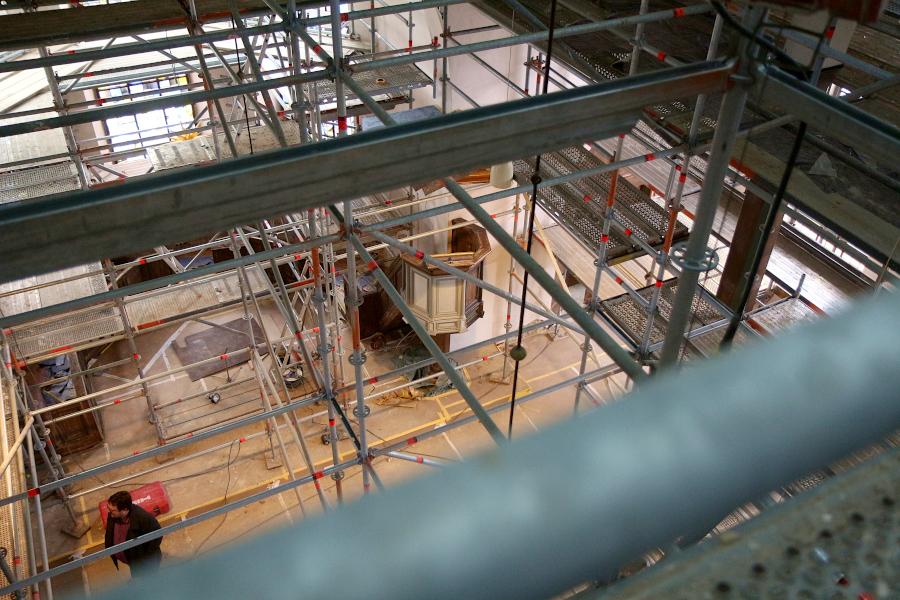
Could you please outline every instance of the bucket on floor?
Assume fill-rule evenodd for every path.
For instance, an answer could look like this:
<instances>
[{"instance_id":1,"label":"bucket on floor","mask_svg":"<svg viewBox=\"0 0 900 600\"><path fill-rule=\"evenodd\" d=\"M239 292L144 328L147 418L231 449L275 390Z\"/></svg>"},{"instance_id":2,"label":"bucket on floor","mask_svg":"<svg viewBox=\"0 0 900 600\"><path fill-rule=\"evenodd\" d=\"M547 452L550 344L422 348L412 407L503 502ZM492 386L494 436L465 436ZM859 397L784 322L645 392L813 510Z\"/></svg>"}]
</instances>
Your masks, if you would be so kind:
<instances>
[{"instance_id":1,"label":"bucket on floor","mask_svg":"<svg viewBox=\"0 0 900 600\"><path fill-rule=\"evenodd\" d=\"M162 482L153 482L130 491L132 498L132 503L139 506L153 515L156 516L169 512L170 508L170 501ZM109 512L107 500L103 500L99 505L99 509L101 516L103 526L105 529Z\"/></svg>"}]
</instances>

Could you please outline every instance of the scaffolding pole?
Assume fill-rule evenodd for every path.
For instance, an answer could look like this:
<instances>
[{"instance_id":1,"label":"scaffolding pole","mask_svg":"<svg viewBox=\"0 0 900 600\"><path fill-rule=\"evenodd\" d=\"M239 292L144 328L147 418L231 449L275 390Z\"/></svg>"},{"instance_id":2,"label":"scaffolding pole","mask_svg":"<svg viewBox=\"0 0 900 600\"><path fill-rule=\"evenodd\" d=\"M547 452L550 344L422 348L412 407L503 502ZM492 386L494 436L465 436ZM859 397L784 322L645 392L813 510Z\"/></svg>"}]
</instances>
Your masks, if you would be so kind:
<instances>
[{"instance_id":1,"label":"scaffolding pole","mask_svg":"<svg viewBox=\"0 0 900 600\"><path fill-rule=\"evenodd\" d=\"M750 77L753 67L753 50L748 40L741 37L737 54L742 57L734 84L725 95L722 101L704 183L690 236L681 263L682 271L669 319L665 340L660 359L660 367L674 366L677 362L690 316L700 274L711 268L710 257L707 244L719 203L724 181L749 91ZM749 10L744 17L745 24L752 29L764 18L765 9L756 7Z\"/></svg>"}]
</instances>

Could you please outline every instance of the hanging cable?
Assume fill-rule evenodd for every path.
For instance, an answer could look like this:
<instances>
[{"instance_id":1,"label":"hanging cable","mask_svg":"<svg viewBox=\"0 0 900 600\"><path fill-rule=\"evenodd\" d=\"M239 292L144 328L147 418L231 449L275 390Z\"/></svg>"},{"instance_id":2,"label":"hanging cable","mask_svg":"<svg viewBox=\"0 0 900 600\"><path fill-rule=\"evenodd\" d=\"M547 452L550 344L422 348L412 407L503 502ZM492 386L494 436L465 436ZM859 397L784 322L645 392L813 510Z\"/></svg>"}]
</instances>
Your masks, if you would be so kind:
<instances>
[{"instance_id":1,"label":"hanging cable","mask_svg":"<svg viewBox=\"0 0 900 600\"><path fill-rule=\"evenodd\" d=\"M754 250L753 258L749 269L745 274L746 278L743 282L739 299L719 347L721 351L730 348L742 320L748 304L753 287L753 283L762 263L765 252L766 238L771 235L781 211L781 207L785 193L797 161L807 130L807 123L802 120L797 129L796 135L782 176L766 217L759 242ZM809 78L806 75L815 65L822 47L826 43L827 33L831 27L831 22L828 22L824 31L821 32L809 63L806 68L800 71L799 78L808 82Z\"/></svg>"},{"instance_id":2,"label":"hanging cable","mask_svg":"<svg viewBox=\"0 0 900 600\"><path fill-rule=\"evenodd\" d=\"M529 280L529 274L527 269L524 274L516 346L510 350L510 356L515 362L513 375L508 428L508 438L511 439L513 424L520 363L525 357L527 353L522 344L526 300ZM526 246L526 251L530 256L534 235L534 221L536 214L536 204L538 192L538 186L541 182L540 172L541 160L541 153L535 157L535 165L531 180L533 186L528 224L528 232ZM555 19L557 4L557 0L552 0L551 4L546 63L543 84L541 93L545 96L548 92L548 88L555 29Z\"/></svg>"},{"instance_id":3,"label":"hanging cable","mask_svg":"<svg viewBox=\"0 0 900 600\"><path fill-rule=\"evenodd\" d=\"M245 121L249 146L249 154L254 154L249 118L248 103L246 94L242 95L243 103L243 111L245 115ZM238 61L237 78L239 83L243 83L243 73L242 75L243 62L240 57L240 53L238 47L237 37L234 38L235 50L235 55ZM237 24L235 19L232 15L232 19L233 28L237 31ZM248 53L253 51L252 43L247 50ZM225 127L229 127L228 123L225 123ZM227 63L225 67L227 70Z\"/></svg>"}]
</instances>

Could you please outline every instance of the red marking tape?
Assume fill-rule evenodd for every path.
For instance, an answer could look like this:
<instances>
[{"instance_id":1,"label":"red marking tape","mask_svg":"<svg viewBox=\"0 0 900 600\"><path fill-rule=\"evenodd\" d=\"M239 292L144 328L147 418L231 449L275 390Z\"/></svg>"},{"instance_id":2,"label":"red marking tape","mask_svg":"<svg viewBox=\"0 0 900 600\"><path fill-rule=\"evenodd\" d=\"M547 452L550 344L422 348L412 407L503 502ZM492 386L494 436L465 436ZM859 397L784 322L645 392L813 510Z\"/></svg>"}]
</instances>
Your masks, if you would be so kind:
<instances>
[{"instance_id":1,"label":"red marking tape","mask_svg":"<svg viewBox=\"0 0 900 600\"><path fill-rule=\"evenodd\" d=\"M121 404L122 400L120 399L115 399L113 402L113 404Z\"/></svg>"},{"instance_id":2,"label":"red marking tape","mask_svg":"<svg viewBox=\"0 0 900 600\"><path fill-rule=\"evenodd\" d=\"M342 13L341 12L340 17L341 22L345 22L349 21L349 13Z\"/></svg>"},{"instance_id":3,"label":"red marking tape","mask_svg":"<svg viewBox=\"0 0 900 600\"><path fill-rule=\"evenodd\" d=\"M335 425L335 420L333 419L329 419L328 422L329 427L334 427Z\"/></svg>"},{"instance_id":4,"label":"red marking tape","mask_svg":"<svg viewBox=\"0 0 900 600\"><path fill-rule=\"evenodd\" d=\"M609 238L610 237L606 234L602 234L600 238L601 243L605 243L608 242Z\"/></svg>"},{"instance_id":5,"label":"red marking tape","mask_svg":"<svg viewBox=\"0 0 900 600\"><path fill-rule=\"evenodd\" d=\"M339 115L338 120L338 127L340 131L344 131L347 130L347 118L345 117L340 117Z\"/></svg>"},{"instance_id":6,"label":"red marking tape","mask_svg":"<svg viewBox=\"0 0 900 600\"><path fill-rule=\"evenodd\" d=\"M651 161L655 159L655 154L651 153L649 153L644 156L645 161Z\"/></svg>"},{"instance_id":7,"label":"red marking tape","mask_svg":"<svg viewBox=\"0 0 900 600\"><path fill-rule=\"evenodd\" d=\"M418 441L417 437L411 437L406 440L406 445L412 445L418 442Z\"/></svg>"},{"instance_id":8,"label":"red marking tape","mask_svg":"<svg viewBox=\"0 0 900 600\"><path fill-rule=\"evenodd\" d=\"M421 250L417 250L415 253L415 257L418 259L424 259L425 255Z\"/></svg>"},{"instance_id":9,"label":"red marking tape","mask_svg":"<svg viewBox=\"0 0 900 600\"><path fill-rule=\"evenodd\" d=\"M313 473L313 476L315 480L322 479L325 475L323 471L318 471Z\"/></svg>"},{"instance_id":10,"label":"red marking tape","mask_svg":"<svg viewBox=\"0 0 900 600\"><path fill-rule=\"evenodd\" d=\"M631 236L632 234L633 233L631 228L627 228L624 230L624 234L627 236Z\"/></svg>"},{"instance_id":11,"label":"red marking tape","mask_svg":"<svg viewBox=\"0 0 900 600\"><path fill-rule=\"evenodd\" d=\"M140 354L136 353L135 352L132 356L133 360L138 361L136 360L140 360L141 357Z\"/></svg>"},{"instance_id":12,"label":"red marking tape","mask_svg":"<svg viewBox=\"0 0 900 600\"><path fill-rule=\"evenodd\" d=\"M370 272L373 271L377 270L379 267L376 261L373 259L374 260L370 260L367 264L367 267Z\"/></svg>"},{"instance_id":13,"label":"red marking tape","mask_svg":"<svg viewBox=\"0 0 900 600\"><path fill-rule=\"evenodd\" d=\"M685 173L684 175L683 172L679 177L679 182L682 183L686 182L687 177Z\"/></svg>"},{"instance_id":14,"label":"red marking tape","mask_svg":"<svg viewBox=\"0 0 900 600\"><path fill-rule=\"evenodd\" d=\"M321 46L317 44L311 49L317 54L321 54L322 50Z\"/></svg>"},{"instance_id":15,"label":"red marking tape","mask_svg":"<svg viewBox=\"0 0 900 600\"><path fill-rule=\"evenodd\" d=\"M684 17L685 15L685 11L683 7L681 7L673 9L673 16L676 18Z\"/></svg>"},{"instance_id":16,"label":"red marking tape","mask_svg":"<svg viewBox=\"0 0 900 600\"><path fill-rule=\"evenodd\" d=\"M657 59L662 62L663 61L666 59L666 53L662 51L659 51L656 56Z\"/></svg>"},{"instance_id":17,"label":"red marking tape","mask_svg":"<svg viewBox=\"0 0 900 600\"><path fill-rule=\"evenodd\" d=\"M240 437L238 441L239 443L243 443L247 441L246 437Z\"/></svg>"},{"instance_id":18,"label":"red marking tape","mask_svg":"<svg viewBox=\"0 0 900 600\"><path fill-rule=\"evenodd\" d=\"M587 194L586 193L583 197L583 201L586 202L586 203L591 201L591 196Z\"/></svg>"},{"instance_id":19,"label":"red marking tape","mask_svg":"<svg viewBox=\"0 0 900 600\"><path fill-rule=\"evenodd\" d=\"M663 281L661 280L656 280L655 285L655 287L660 288L663 286Z\"/></svg>"},{"instance_id":20,"label":"red marking tape","mask_svg":"<svg viewBox=\"0 0 900 600\"><path fill-rule=\"evenodd\" d=\"M219 360L227 360L228 358L228 354L222 354L219 356Z\"/></svg>"},{"instance_id":21,"label":"red marking tape","mask_svg":"<svg viewBox=\"0 0 900 600\"><path fill-rule=\"evenodd\" d=\"M423 457L419 455L420 456L416 456L416 462L420 464L421 464L424 462L424 458Z\"/></svg>"},{"instance_id":22,"label":"red marking tape","mask_svg":"<svg viewBox=\"0 0 900 600\"><path fill-rule=\"evenodd\" d=\"M623 279L617 276L615 278L615 282L618 284L623 284Z\"/></svg>"},{"instance_id":23,"label":"red marking tape","mask_svg":"<svg viewBox=\"0 0 900 600\"><path fill-rule=\"evenodd\" d=\"M40 494L40 489L38 488L30 488L27 493L29 497L33 497L41 495Z\"/></svg>"},{"instance_id":24,"label":"red marking tape","mask_svg":"<svg viewBox=\"0 0 900 600\"><path fill-rule=\"evenodd\" d=\"M378 377L373 377L368 380L369 385L370 384L374 384L378 382Z\"/></svg>"}]
</instances>

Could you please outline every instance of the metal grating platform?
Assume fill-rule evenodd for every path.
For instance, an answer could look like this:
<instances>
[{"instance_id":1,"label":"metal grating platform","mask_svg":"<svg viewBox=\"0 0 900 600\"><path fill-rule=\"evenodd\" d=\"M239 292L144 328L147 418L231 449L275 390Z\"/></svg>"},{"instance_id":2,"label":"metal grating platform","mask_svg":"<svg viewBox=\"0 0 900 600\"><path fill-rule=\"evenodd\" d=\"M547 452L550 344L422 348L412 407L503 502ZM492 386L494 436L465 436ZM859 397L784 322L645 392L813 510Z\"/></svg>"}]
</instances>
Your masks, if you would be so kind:
<instances>
[{"instance_id":1,"label":"metal grating platform","mask_svg":"<svg viewBox=\"0 0 900 600\"><path fill-rule=\"evenodd\" d=\"M538 195L539 204L584 243L589 248L599 251L606 200L611 181L611 174L604 173L542 189ZM620 222L633 231L633 236L651 246L661 244L668 219L664 210L645 194L623 178L618 178L615 209ZM602 166L602 161L581 146L574 146L560 151L542 154L542 178L552 178ZM607 244L608 258L612 260L641 253L641 247L612 229ZM530 160L520 160L515 163L516 178L521 182L527 181L533 171L534 163ZM675 233L675 240L686 238L688 231L685 226L678 222Z\"/></svg>"},{"instance_id":2,"label":"metal grating platform","mask_svg":"<svg viewBox=\"0 0 900 600\"><path fill-rule=\"evenodd\" d=\"M0 204L30 199L79 189L79 183L73 163L67 161L42 166L16 170L3 173L0 177Z\"/></svg>"},{"instance_id":3,"label":"metal grating platform","mask_svg":"<svg viewBox=\"0 0 900 600\"><path fill-rule=\"evenodd\" d=\"M896 449L823 484L819 488L763 513L760 517L667 560L607 590L590 592L580 596L585 599L624 600L719 598L752 599L878 599L897 598L900 587L900 516L897 509L900 498L900 452Z\"/></svg>"},{"instance_id":4,"label":"metal grating platform","mask_svg":"<svg viewBox=\"0 0 900 600\"><path fill-rule=\"evenodd\" d=\"M640 344L647 322L647 312L627 293L602 301L601 306L604 311L636 344ZM677 290L677 279L673 278L663 282L658 303L658 310L650 340L651 344L662 342L666 333L668 321ZM693 298L690 323L692 329L720 321L726 317L725 313L703 295L702 291ZM649 301L656 286L648 286L637 290L638 294Z\"/></svg>"},{"instance_id":5,"label":"metal grating platform","mask_svg":"<svg viewBox=\"0 0 900 600\"><path fill-rule=\"evenodd\" d=\"M371 71L353 73L352 78L362 86L364 90L373 95L392 95L431 85L432 81L423 71L413 65L395 65ZM323 104L336 102L337 98L334 81L326 80L310 85L316 89L318 103ZM346 90L347 98L357 98Z\"/></svg>"},{"instance_id":6,"label":"metal grating platform","mask_svg":"<svg viewBox=\"0 0 900 600\"><path fill-rule=\"evenodd\" d=\"M225 274L198 281L189 285L170 288L161 293L153 292L130 299L126 302L126 310L133 327L138 328L145 324L168 320L174 316L197 310L203 310L240 300L241 295L238 275L232 271ZM257 269L246 269L247 277L254 292L259 292L267 288Z\"/></svg>"},{"instance_id":7,"label":"metal grating platform","mask_svg":"<svg viewBox=\"0 0 900 600\"><path fill-rule=\"evenodd\" d=\"M20 360L28 360L42 355L66 351L83 344L122 334L124 329L115 306L110 303L38 321L14 328L10 337L13 351Z\"/></svg>"},{"instance_id":8,"label":"metal grating platform","mask_svg":"<svg viewBox=\"0 0 900 600\"><path fill-rule=\"evenodd\" d=\"M19 360L33 361L45 356L68 351L79 346L93 345L102 341L124 334L124 327L117 308L112 302L102 304L14 327L9 334L13 352ZM133 327L140 330L157 325L183 314L200 309L207 309L241 300L237 274L232 271L185 285L178 285L126 298L126 311ZM263 277L257 269L247 269L247 277L254 292L263 291L266 287ZM63 284L77 287L80 281Z\"/></svg>"},{"instance_id":9,"label":"metal grating platform","mask_svg":"<svg viewBox=\"0 0 900 600\"><path fill-rule=\"evenodd\" d=\"M213 141L207 136L200 136L189 140L167 143L146 148L147 157L153 166L154 171L159 171L216 160L216 156Z\"/></svg>"}]
</instances>

